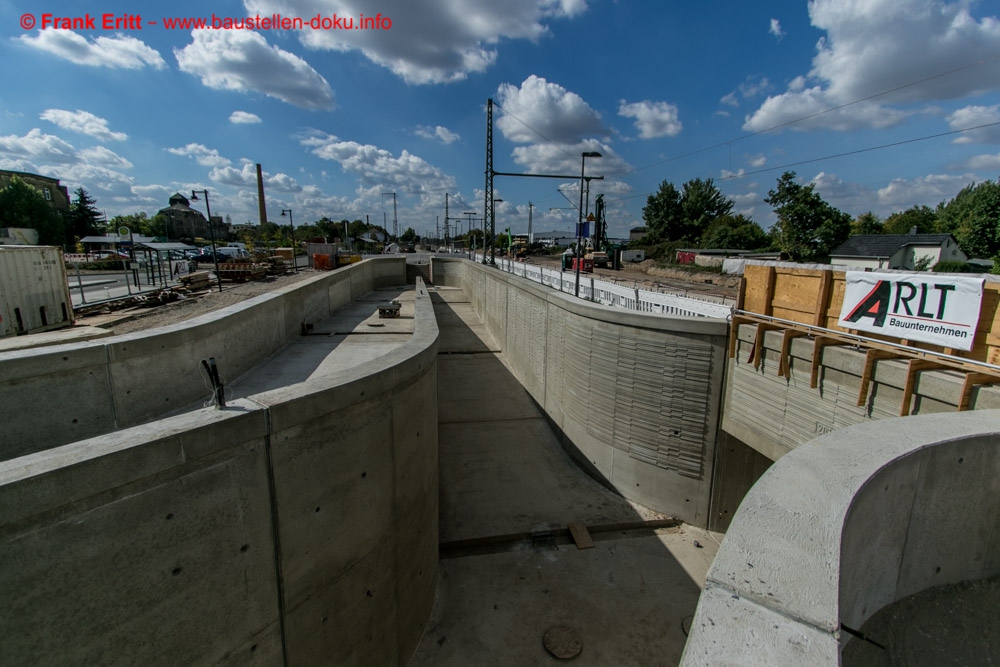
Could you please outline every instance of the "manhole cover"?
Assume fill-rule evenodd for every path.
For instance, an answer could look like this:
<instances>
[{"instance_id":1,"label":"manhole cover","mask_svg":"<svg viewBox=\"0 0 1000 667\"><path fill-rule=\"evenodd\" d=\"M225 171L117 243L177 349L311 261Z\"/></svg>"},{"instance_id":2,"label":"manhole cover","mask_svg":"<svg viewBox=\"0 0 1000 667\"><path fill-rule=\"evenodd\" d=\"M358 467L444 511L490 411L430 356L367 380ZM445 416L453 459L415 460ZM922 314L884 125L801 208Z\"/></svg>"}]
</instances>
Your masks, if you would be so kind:
<instances>
[{"instance_id":1,"label":"manhole cover","mask_svg":"<svg viewBox=\"0 0 1000 667\"><path fill-rule=\"evenodd\" d=\"M547 651L555 657L561 659L570 659L576 657L582 650L582 641L578 633L574 630L566 626L555 626L546 631L544 638L544 645Z\"/></svg>"}]
</instances>

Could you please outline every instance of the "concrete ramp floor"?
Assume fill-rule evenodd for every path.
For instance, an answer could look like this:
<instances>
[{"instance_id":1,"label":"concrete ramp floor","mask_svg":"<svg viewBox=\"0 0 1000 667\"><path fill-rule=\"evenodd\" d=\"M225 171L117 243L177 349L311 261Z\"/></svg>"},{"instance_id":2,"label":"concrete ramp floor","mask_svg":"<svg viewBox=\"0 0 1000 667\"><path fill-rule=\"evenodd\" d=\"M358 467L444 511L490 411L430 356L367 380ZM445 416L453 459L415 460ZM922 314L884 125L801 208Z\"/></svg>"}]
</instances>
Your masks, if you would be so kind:
<instances>
[{"instance_id":1,"label":"concrete ramp floor","mask_svg":"<svg viewBox=\"0 0 1000 667\"><path fill-rule=\"evenodd\" d=\"M441 493L441 576L433 617L411 666L454 665L543 665L554 661L543 640L548 630L564 625L570 651L576 637L581 646L574 665L676 665L685 643L684 619L693 615L704 578L722 536L680 524L627 501L584 473L567 454L543 414L503 363L503 353L490 338L460 289L430 288L441 333L439 364L439 445ZM568 528L572 523L582 546L591 538L593 547L578 548Z\"/></svg>"}]
</instances>

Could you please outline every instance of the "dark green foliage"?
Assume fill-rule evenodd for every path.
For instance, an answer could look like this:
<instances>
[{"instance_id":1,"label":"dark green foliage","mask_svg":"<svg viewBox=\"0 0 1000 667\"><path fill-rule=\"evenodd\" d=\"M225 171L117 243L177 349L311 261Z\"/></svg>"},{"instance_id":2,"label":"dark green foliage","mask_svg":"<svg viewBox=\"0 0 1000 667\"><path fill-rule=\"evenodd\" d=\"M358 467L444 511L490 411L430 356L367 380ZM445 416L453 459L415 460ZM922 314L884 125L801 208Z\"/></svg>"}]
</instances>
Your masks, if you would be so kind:
<instances>
[{"instance_id":1,"label":"dark green foliage","mask_svg":"<svg viewBox=\"0 0 1000 667\"><path fill-rule=\"evenodd\" d=\"M711 224L718 218L732 213L733 203L714 184L713 180L696 178L685 183L680 193L672 183L663 180L657 193L648 197L643 213L647 235L645 243L653 246L665 242L678 242L689 245L698 245Z\"/></svg>"},{"instance_id":2,"label":"dark green foliage","mask_svg":"<svg viewBox=\"0 0 1000 667\"><path fill-rule=\"evenodd\" d=\"M791 260L801 262L815 262L827 257L831 251L845 241L850 235L851 218L823 200L812 185L803 186L795 182L795 172L785 172L778 180L777 188L770 191L764 201L772 205L777 216L777 220L771 231L773 240L780 251L787 254Z\"/></svg>"},{"instance_id":3,"label":"dark green foliage","mask_svg":"<svg viewBox=\"0 0 1000 667\"><path fill-rule=\"evenodd\" d=\"M701 239L701 246L705 248L752 250L765 249L769 247L771 243L770 237L757 223L740 214L734 216L727 214L718 217L709 226Z\"/></svg>"},{"instance_id":4,"label":"dark green foliage","mask_svg":"<svg viewBox=\"0 0 1000 667\"><path fill-rule=\"evenodd\" d=\"M977 272L975 268L966 262L946 260L936 263L931 269L932 272L937 273L973 273Z\"/></svg>"},{"instance_id":5,"label":"dark green foliage","mask_svg":"<svg viewBox=\"0 0 1000 667\"><path fill-rule=\"evenodd\" d=\"M914 227L919 234L932 233L938 232L938 217L934 210L925 205L918 205L904 211L891 214L885 221L883 225L883 234L909 234Z\"/></svg>"},{"instance_id":6,"label":"dark green foliage","mask_svg":"<svg viewBox=\"0 0 1000 667\"><path fill-rule=\"evenodd\" d=\"M986 181L963 188L950 202L939 204L937 212L939 231L952 233L957 239L962 250L971 257L992 257L1000 252L1000 182Z\"/></svg>"},{"instance_id":7,"label":"dark green foliage","mask_svg":"<svg viewBox=\"0 0 1000 667\"><path fill-rule=\"evenodd\" d=\"M46 201L42 193L16 176L13 176L6 187L0 190L0 227L29 228L39 230L39 244L48 245L63 246L65 241L63 221Z\"/></svg>"},{"instance_id":8,"label":"dark green foliage","mask_svg":"<svg viewBox=\"0 0 1000 667\"><path fill-rule=\"evenodd\" d=\"M883 222L873 212L869 211L858 216L851 224L851 235L876 235L885 233Z\"/></svg>"},{"instance_id":9,"label":"dark green foliage","mask_svg":"<svg viewBox=\"0 0 1000 667\"><path fill-rule=\"evenodd\" d=\"M76 198L71 202L70 211L66 232L67 243L74 244L80 239L89 235L101 233L105 227L103 214L95 206L96 200L89 195L81 185L75 192Z\"/></svg>"}]
</instances>

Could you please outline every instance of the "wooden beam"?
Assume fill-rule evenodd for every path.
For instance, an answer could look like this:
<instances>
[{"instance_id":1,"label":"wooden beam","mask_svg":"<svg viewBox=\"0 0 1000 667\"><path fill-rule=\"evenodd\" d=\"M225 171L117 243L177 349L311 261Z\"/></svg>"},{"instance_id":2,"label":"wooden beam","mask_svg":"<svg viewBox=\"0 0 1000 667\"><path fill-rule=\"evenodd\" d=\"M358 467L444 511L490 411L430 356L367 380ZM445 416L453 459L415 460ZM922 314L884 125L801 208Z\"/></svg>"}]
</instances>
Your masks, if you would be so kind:
<instances>
[{"instance_id":1,"label":"wooden beam","mask_svg":"<svg viewBox=\"0 0 1000 667\"><path fill-rule=\"evenodd\" d=\"M904 387L900 416L908 416L910 412L910 405L915 386L916 378L916 374L921 371L939 368L947 368L949 367L934 361L923 359L911 359L908 364L906 381Z\"/></svg>"},{"instance_id":2,"label":"wooden beam","mask_svg":"<svg viewBox=\"0 0 1000 667\"><path fill-rule=\"evenodd\" d=\"M817 326L826 327L826 316L828 311L830 292L833 280L832 277L832 270L823 270L819 293L817 299L813 325Z\"/></svg>"},{"instance_id":3,"label":"wooden beam","mask_svg":"<svg viewBox=\"0 0 1000 667\"><path fill-rule=\"evenodd\" d=\"M744 310L745 298L746 296L747 282L746 278L741 276L738 287L738 291L736 305L736 309L741 311Z\"/></svg>"},{"instance_id":4,"label":"wooden beam","mask_svg":"<svg viewBox=\"0 0 1000 667\"><path fill-rule=\"evenodd\" d=\"M762 353L764 348L764 336L766 332L771 330L780 329L781 327L777 325L760 322L758 322L756 332L754 345L751 351L749 361L753 362L755 370L759 369L762 357Z\"/></svg>"},{"instance_id":5,"label":"wooden beam","mask_svg":"<svg viewBox=\"0 0 1000 667\"><path fill-rule=\"evenodd\" d=\"M819 370L822 354L822 347L839 343L836 339L826 336L817 336L814 340L813 358L811 368L810 388L814 389L818 387L819 374Z\"/></svg>"},{"instance_id":6,"label":"wooden beam","mask_svg":"<svg viewBox=\"0 0 1000 667\"><path fill-rule=\"evenodd\" d=\"M595 544L585 524L581 523L569 523L568 527L572 537L578 549L594 548Z\"/></svg>"},{"instance_id":7,"label":"wooden beam","mask_svg":"<svg viewBox=\"0 0 1000 667\"><path fill-rule=\"evenodd\" d=\"M971 372L965 375L958 404L957 411L960 412L967 410L971 401L971 395L973 390L976 385L1000 383L1000 376Z\"/></svg>"},{"instance_id":8,"label":"wooden beam","mask_svg":"<svg viewBox=\"0 0 1000 667\"><path fill-rule=\"evenodd\" d=\"M742 316L734 315L731 321L731 334L729 342L729 359L735 358L737 354L739 327L741 324L750 322L750 319Z\"/></svg>"},{"instance_id":9,"label":"wooden beam","mask_svg":"<svg viewBox=\"0 0 1000 667\"><path fill-rule=\"evenodd\" d=\"M899 358L902 356L888 350L871 348L866 351L865 365L862 376L857 403L858 407L864 406L867 400L870 384L873 378L875 362L880 359Z\"/></svg>"},{"instance_id":10,"label":"wooden beam","mask_svg":"<svg viewBox=\"0 0 1000 667\"><path fill-rule=\"evenodd\" d=\"M791 342L794 338L806 336L808 332L802 330L792 329L785 329L783 334L781 350L777 375L790 379L790 352Z\"/></svg>"}]
</instances>

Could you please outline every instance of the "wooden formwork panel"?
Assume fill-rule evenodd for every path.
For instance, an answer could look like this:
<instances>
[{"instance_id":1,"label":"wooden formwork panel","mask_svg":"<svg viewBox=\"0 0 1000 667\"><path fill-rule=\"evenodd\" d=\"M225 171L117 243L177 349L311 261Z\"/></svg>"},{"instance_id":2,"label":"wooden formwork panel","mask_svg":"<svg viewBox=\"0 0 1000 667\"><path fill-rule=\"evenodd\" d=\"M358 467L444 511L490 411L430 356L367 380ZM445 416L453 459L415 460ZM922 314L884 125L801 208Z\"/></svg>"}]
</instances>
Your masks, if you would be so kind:
<instances>
[{"instance_id":1,"label":"wooden formwork panel","mask_svg":"<svg viewBox=\"0 0 1000 667\"><path fill-rule=\"evenodd\" d=\"M844 271L784 267L769 265L749 265L745 268L741 310L807 325L821 327L839 332L857 334L858 330L839 327L838 322L846 288L846 275ZM1000 365L1000 283L985 283L979 321L973 349L969 352L944 348L940 346L864 332L866 337L913 347L922 350L942 352L966 359Z\"/></svg>"}]
</instances>

